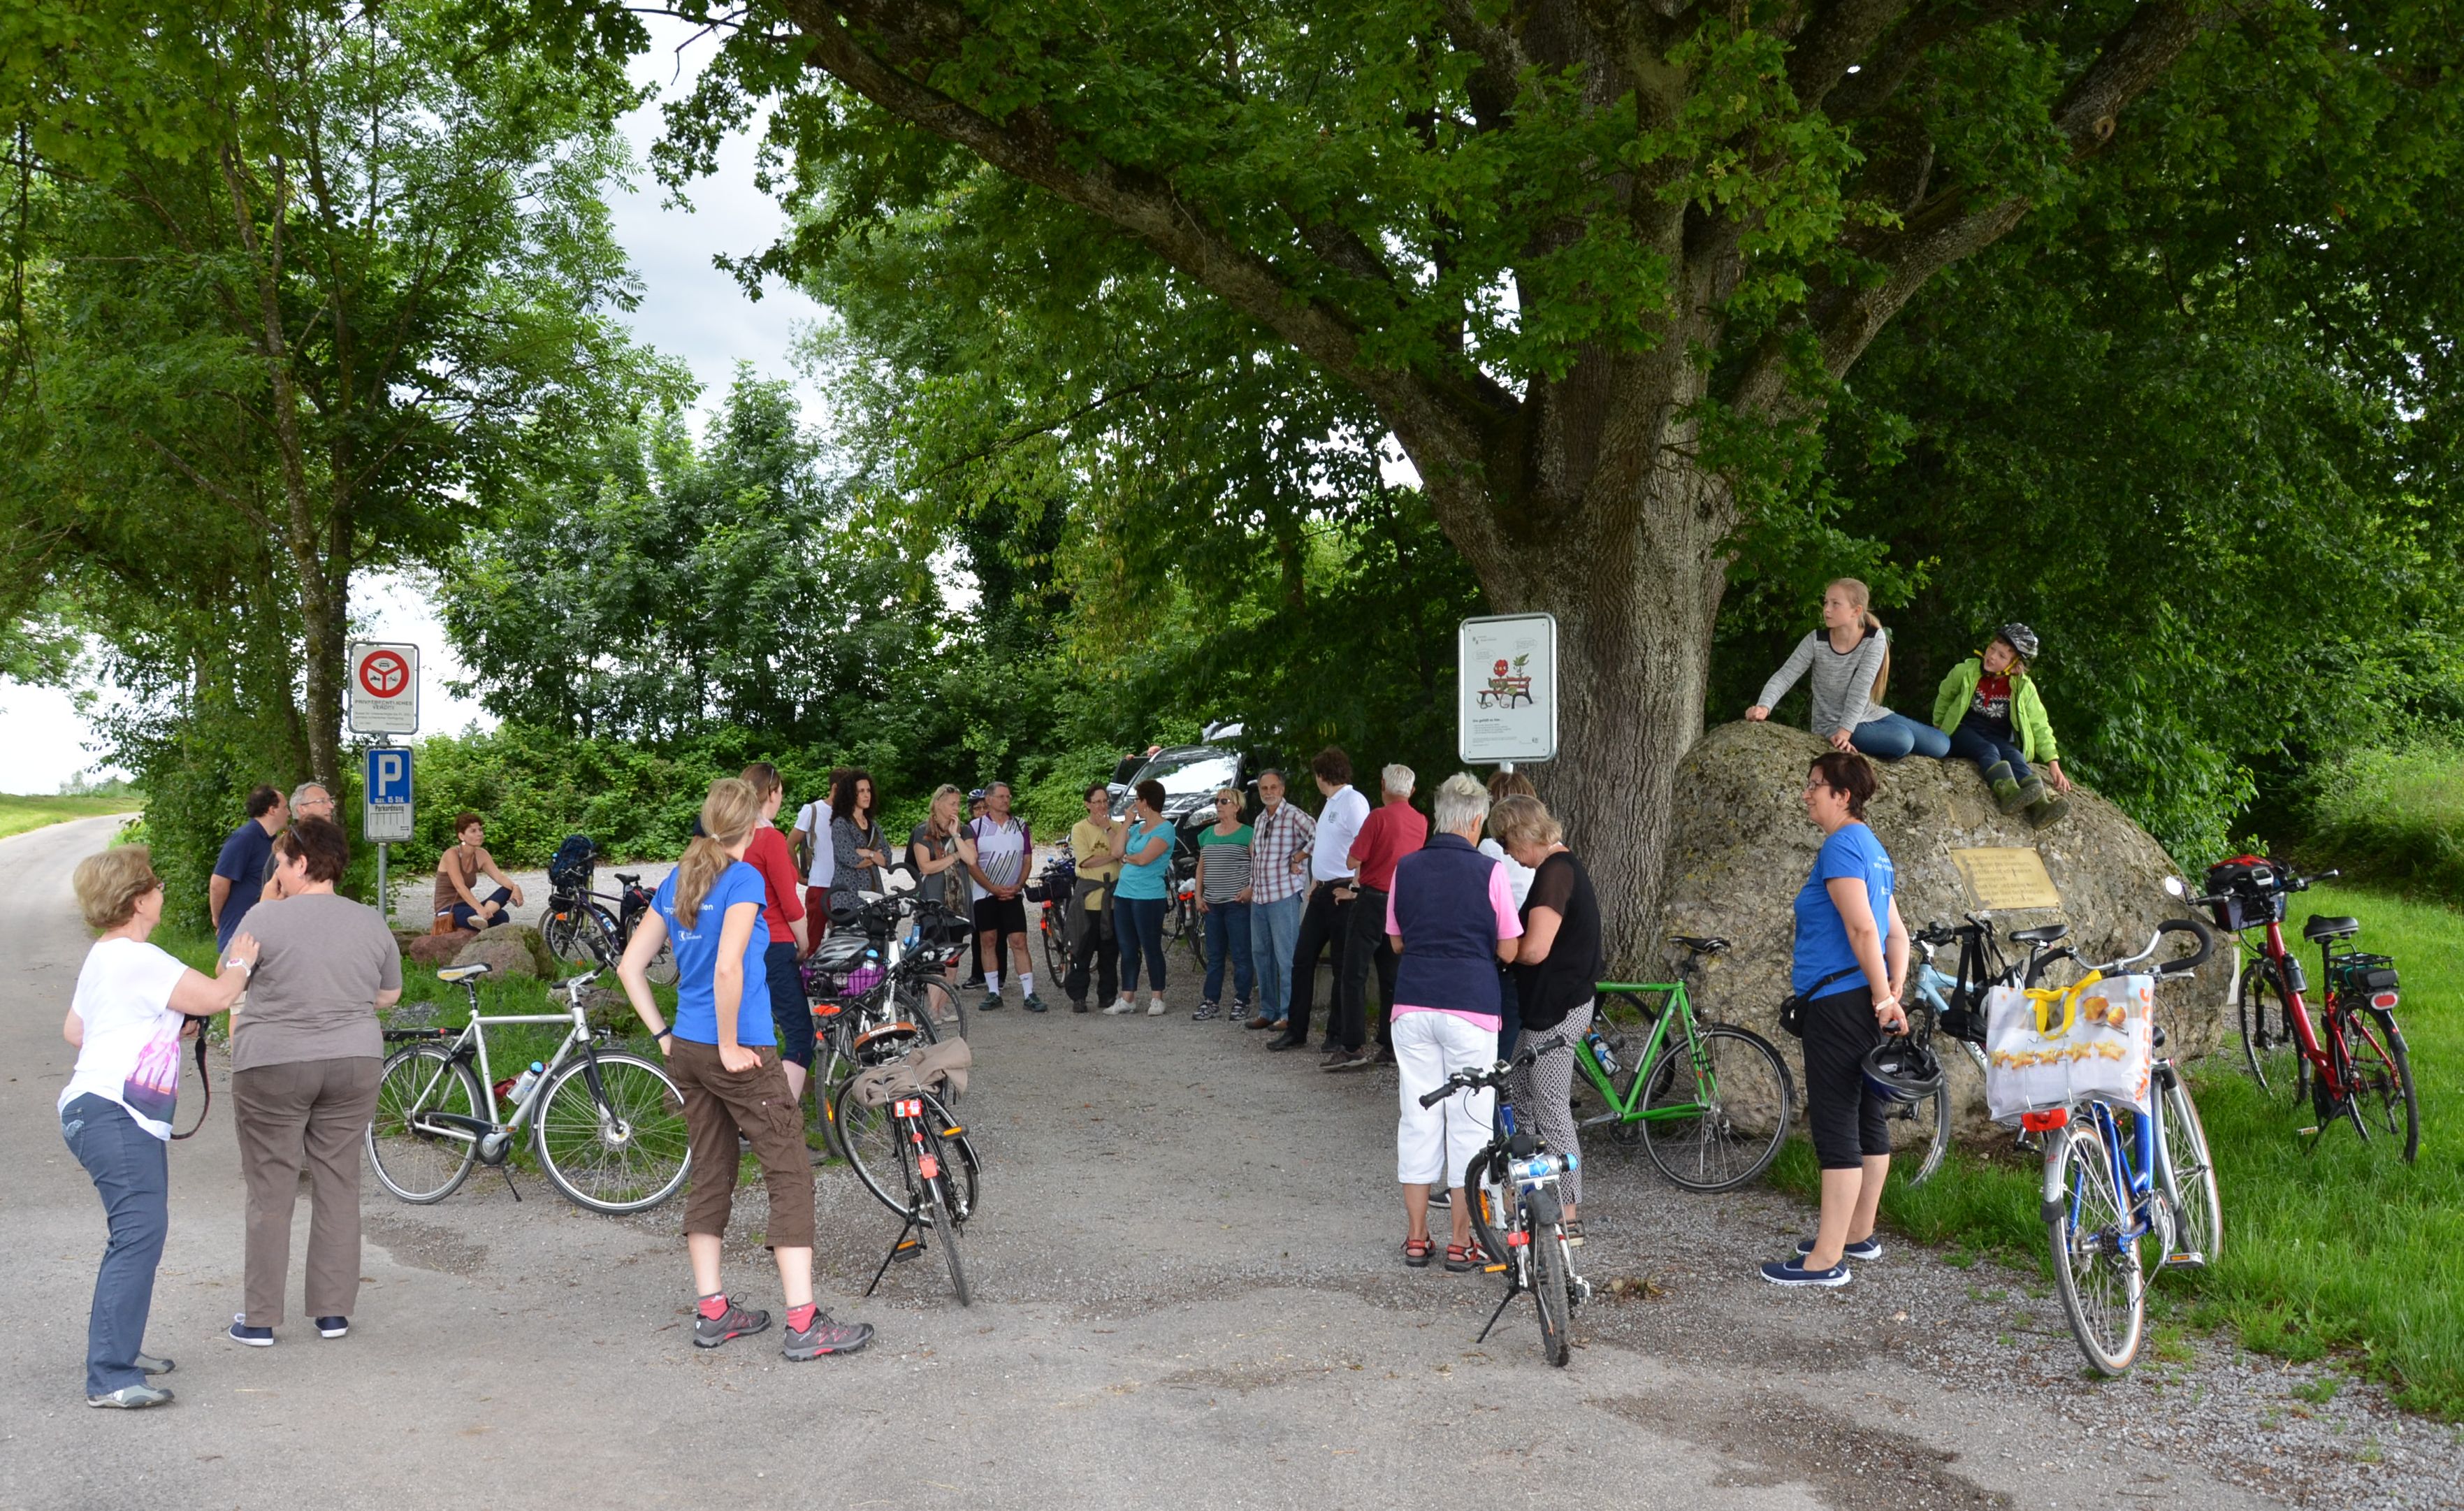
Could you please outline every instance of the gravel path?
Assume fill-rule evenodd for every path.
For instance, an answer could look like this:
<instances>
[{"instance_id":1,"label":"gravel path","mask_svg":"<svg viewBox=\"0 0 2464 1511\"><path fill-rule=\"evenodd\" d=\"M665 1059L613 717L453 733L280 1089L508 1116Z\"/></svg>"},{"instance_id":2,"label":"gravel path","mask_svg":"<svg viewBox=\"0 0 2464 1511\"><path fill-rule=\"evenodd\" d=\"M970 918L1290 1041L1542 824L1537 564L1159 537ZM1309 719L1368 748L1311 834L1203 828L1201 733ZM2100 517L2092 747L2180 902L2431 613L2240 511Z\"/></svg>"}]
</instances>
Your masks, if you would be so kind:
<instances>
[{"instance_id":1,"label":"gravel path","mask_svg":"<svg viewBox=\"0 0 2464 1511\"><path fill-rule=\"evenodd\" d=\"M84 946L65 900L66 866L100 836L50 831L0 848L14 887L0 922L11 1079L0 1087L0 1206L11 1232L9 1273L30 1315L0 1337L0 1508L196 1503L394 1506L408 1499L688 1508L938 1503L997 1506L1383 1506L1459 1496L1605 1505L1927 1511L1934 1507L2455 1505L2464 1461L2452 1430L2394 1415L2355 1386L2312 1408L2293 1391L2321 1376L2196 1342L2169 1348L2121 1384L2086 1382L2055 1304L2023 1278L1898 1245L1844 1293L1775 1293L1750 1272L1807 1229L1805 1206L1766 1190L1698 1199L1608 1148L1594 1149L1585 1269L1610 1294L1577 1314L1573 1366L1545 1367L1527 1301L1477 1344L1495 1281L1399 1267L1392 1074L1321 1075L1311 1055L1266 1055L1259 1033L1187 1020L1198 980L1176 954L1168 1017L1026 1016L1015 1003L978 1021L975 1087L960 1109L986 1159L981 1213L965 1234L979 1303L957 1308L935 1255L893 1267L875 1298L855 1299L897 1225L841 1167L819 1170L825 1300L881 1328L867 1354L790 1368L766 1336L705 1353L685 1346L690 1301L672 1209L618 1221L578 1212L538 1180L482 1171L437 1207L403 1207L367 1184L363 1301L350 1340L324 1344L292 1322L275 1349L244 1351L214 1340L236 1301L242 1212L226 1101L204 1136L172 1151L174 1225L157 1294L153 1344L180 1359L178 1408L130 1418L85 1411L75 1395L85 1301L102 1229L90 1188L59 1144L50 1107L70 1059L56 1025ZM740 1191L728 1252L731 1279L750 1305L778 1305L759 1247L764 1205L756 1186Z\"/></svg>"}]
</instances>

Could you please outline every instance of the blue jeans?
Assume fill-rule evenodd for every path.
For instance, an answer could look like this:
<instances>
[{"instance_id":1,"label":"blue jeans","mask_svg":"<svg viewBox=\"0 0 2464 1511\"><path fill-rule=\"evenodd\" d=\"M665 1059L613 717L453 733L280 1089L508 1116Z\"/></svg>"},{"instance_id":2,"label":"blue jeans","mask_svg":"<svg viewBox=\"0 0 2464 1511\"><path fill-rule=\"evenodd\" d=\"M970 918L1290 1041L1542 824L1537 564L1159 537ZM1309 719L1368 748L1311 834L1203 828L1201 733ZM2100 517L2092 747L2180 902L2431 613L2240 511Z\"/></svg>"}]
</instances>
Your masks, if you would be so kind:
<instances>
[{"instance_id":1,"label":"blue jeans","mask_svg":"<svg viewBox=\"0 0 2464 1511\"><path fill-rule=\"evenodd\" d=\"M490 919L483 920L475 909L458 900L451 905L452 926L458 929L477 930L506 922L510 913L511 893L509 888L499 886L492 893L480 897L481 904L495 902L499 910Z\"/></svg>"},{"instance_id":2,"label":"blue jeans","mask_svg":"<svg viewBox=\"0 0 2464 1511\"><path fill-rule=\"evenodd\" d=\"M63 1140L90 1175L106 1211L109 1238L98 1275L90 1312L85 1386L91 1397L145 1382L134 1360L143 1347L156 1274L167 1233L167 1158L165 1142L143 1130L123 1107L89 1093L72 1100L60 1114Z\"/></svg>"},{"instance_id":3,"label":"blue jeans","mask_svg":"<svg viewBox=\"0 0 2464 1511\"><path fill-rule=\"evenodd\" d=\"M1251 903L1238 902L1211 903L1202 917L1207 960L1202 1000L1208 1003L1220 1003L1227 956L1233 968L1235 1000L1245 1005L1252 995L1256 980L1251 948Z\"/></svg>"},{"instance_id":4,"label":"blue jeans","mask_svg":"<svg viewBox=\"0 0 2464 1511\"><path fill-rule=\"evenodd\" d=\"M1940 760L1950 751L1950 739L1938 728L1895 712L1885 711L1881 716L1856 726L1851 732L1851 744L1856 749L1880 761L1897 761L1914 752Z\"/></svg>"},{"instance_id":5,"label":"blue jeans","mask_svg":"<svg viewBox=\"0 0 2464 1511\"><path fill-rule=\"evenodd\" d=\"M1287 1021L1293 959L1306 900L1306 893L1295 893L1283 899L1252 903L1249 935L1257 989L1257 1014L1271 1024L1282 1025Z\"/></svg>"},{"instance_id":6,"label":"blue jeans","mask_svg":"<svg viewBox=\"0 0 2464 1511\"><path fill-rule=\"evenodd\" d=\"M1949 739L1950 753L1957 758L1973 762L1982 776L1997 764L2008 762L2015 780L2023 785L2031 779L2032 773L2019 745L1964 723Z\"/></svg>"},{"instance_id":7,"label":"blue jeans","mask_svg":"<svg viewBox=\"0 0 2464 1511\"><path fill-rule=\"evenodd\" d=\"M1138 988L1141 960L1145 961L1152 991L1162 992L1166 984L1166 964L1160 925L1169 901L1166 898L1141 899L1124 897L1114 894L1114 913L1121 958L1121 989L1124 995L1133 993Z\"/></svg>"}]
</instances>

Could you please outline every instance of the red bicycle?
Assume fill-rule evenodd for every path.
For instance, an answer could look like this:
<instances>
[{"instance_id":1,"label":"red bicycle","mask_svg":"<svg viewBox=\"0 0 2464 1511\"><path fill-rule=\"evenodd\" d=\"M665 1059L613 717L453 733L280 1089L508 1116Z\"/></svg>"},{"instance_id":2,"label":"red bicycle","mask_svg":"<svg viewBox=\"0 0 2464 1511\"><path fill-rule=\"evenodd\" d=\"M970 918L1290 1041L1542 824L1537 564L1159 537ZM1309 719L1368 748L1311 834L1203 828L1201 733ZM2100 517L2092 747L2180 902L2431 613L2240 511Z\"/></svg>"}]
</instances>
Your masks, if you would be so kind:
<instances>
[{"instance_id":1,"label":"red bicycle","mask_svg":"<svg viewBox=\"0 0 2464 1511\"><path fill-rule=\"evenodd\" d=\"M2361 926L2356 919L2312 914L2302 926L2303 939L2321 947L2321 1013L2315 1023L2305 994L2312 989L2300 962L2287 947L2282 930L2290 896L2338 875L2334 870L2305 878L2270 859L2243 855L2210 868L2206 879L2209 896L2196 900L2212 908L2219 925L2243 939L2232 991L2247 1068L2264 1092L2287 1097L2295 1107L2308 1103L2317 1120L2305 1132L2319 1137L2338 1119L2348 1119L2365 1144L2375 1132L2399 1141L2407 1164L2416 1159L2420 1113L2407 1045L2395 1017L2400 979L2391 957L2363 952L2351 943Z\"/></svg>"}]
</instances>

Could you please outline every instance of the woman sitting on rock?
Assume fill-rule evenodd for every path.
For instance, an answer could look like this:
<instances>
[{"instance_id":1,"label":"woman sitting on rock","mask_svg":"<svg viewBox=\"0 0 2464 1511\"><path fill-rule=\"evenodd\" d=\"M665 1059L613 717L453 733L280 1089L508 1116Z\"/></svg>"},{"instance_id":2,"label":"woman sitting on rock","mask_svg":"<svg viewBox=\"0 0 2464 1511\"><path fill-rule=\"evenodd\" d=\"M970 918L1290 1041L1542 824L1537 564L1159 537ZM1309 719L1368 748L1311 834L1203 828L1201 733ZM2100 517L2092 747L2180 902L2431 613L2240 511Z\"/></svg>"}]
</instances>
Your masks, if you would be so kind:
<instances>
[{"instance_id":1,"label":"woman sitting on rock","mask_svg":"<svg viewBox=\"0 0 2464 1511\"><path fill-rule=\"evenodd\" d=\"M1772 706L1810 670L1812 674L1812 729L1837 750L1856 749L1880 760L1896 761L1913 752L1940 758L1949 753L1949 744L1943 732L1882 706L1890 666L1889 637L1871 610L1867 584L1844 577L1827 585L1822 605L1823 629L1808 634L1763 688L1758 702L1745 713L1749 721L1766 720Z\"/></svg>"},{"instance_id":2,"label":"woman sitting on rock","mask_svg":"<svg viewBox=\"0 0 2464 1511\"><path fill-rule=\"evenodd\" d=\"M2006 814L2024 811L2032 823L2040 828L2057 821L2066 811L2071 783L2059 768L2056 741L2027 662L2038 650L2038 637L2026 624L2003 625L1986 650L1960 662L1942 681L1934 713L1935 726L1948 737L1950 755L1973 762ZM2043 761L2045 775L2040 779L2031 768L2035 761Z\"/></svg>"}]
</instances>

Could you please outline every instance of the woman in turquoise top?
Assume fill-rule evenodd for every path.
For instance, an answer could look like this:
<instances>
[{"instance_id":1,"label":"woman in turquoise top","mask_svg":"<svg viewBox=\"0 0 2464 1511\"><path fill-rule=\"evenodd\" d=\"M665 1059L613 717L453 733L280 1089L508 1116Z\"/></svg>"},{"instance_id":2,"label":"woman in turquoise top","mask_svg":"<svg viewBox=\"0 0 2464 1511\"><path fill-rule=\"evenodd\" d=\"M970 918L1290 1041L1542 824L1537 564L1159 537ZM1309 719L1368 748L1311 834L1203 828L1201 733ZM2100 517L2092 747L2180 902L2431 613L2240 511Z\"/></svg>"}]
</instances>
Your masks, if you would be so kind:
<instances>
[{"instance_id":1,"label":"woman in turquoise top","mask_svg":"<svg viewBox=\"0 0 2464 1511\"><path fill-rule=\"evenodd\" d=\"M1121 995L1105 1011L1111 1016L1133 1012L1141 962L1145 962L1150 979L1146 1011L1149 1015L1162 1015L1167 969L1160 929L1170 892L1169 870L1173 840L1172 826L1160 810L1167 794L1159 782L1150 778L1137 784L1128 816L1114 825L1113 850L1125 859L1114 893L1115 922L1121 955Z\"/></svg>"}]
</instances>

